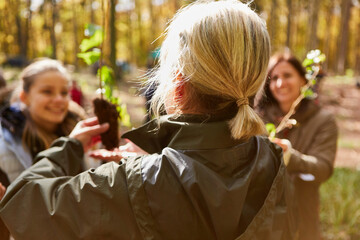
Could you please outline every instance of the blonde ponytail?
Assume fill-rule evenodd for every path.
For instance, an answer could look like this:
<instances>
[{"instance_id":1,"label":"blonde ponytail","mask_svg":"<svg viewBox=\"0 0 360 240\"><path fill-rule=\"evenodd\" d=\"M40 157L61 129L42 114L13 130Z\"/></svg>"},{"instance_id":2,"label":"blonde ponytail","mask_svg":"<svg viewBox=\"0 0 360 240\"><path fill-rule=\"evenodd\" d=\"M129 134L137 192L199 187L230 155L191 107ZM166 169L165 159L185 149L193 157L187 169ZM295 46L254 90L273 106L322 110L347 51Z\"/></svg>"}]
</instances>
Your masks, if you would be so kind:
<instances>
[{"instance_id":1,"label":"blonde ponytail","mask_svg":"<svg viewBox=\"0 0 360 240\"><path fill-rule=\"evenodd\" d=\"M247 140L251 137L255 135L261 135L266 133L266 129L264 124L260 117L257 114L249 105L243 105L241 106L240 106L238 111L234 118L229 121L229 124L232 136L235 139L242 139Z\"/></svg>"}]
</instances>

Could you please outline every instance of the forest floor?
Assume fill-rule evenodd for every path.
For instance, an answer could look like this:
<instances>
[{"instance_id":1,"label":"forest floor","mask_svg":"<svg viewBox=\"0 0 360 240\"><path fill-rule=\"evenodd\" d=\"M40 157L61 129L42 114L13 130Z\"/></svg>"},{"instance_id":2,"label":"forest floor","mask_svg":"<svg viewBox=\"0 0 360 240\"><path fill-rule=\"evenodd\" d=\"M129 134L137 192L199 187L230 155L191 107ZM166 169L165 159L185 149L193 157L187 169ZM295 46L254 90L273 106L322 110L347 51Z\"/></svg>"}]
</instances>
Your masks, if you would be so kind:
<instances>
[{"instance_id":1,"label":"forest floor","mask_svg":"<svg viewBox=\"0 0 360 240\"><path fill-rule=\"evenodd\" d=\"M338 167L345 167L354 168L360 170L360 89L355 86L355 81L353 78L341 77L329 77L324 80L321 87L319 101L326 109L334 114L336 119L339 130L338 147L335 164Z\"/></svg>"}]
</instances>

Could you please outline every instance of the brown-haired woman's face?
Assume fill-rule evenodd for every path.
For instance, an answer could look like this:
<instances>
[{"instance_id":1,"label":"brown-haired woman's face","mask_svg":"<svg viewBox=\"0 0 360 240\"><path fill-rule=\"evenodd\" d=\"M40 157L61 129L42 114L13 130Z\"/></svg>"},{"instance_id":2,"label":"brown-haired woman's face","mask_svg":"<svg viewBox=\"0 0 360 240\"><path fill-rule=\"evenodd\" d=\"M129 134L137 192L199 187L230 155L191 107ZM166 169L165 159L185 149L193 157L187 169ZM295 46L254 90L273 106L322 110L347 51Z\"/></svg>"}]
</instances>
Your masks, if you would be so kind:
<instances>
[{"instance_id":1,"label":"brown-haired woman's face","mask_svg":"<svg viewBox=\"0 0 360 240\"><path fill-rule=\"evenodd\" d=\"M275 66L270 77L270 90L273 96L281 106L281 104L287 104L285 105L291 104L297 99L301 92L301 87L305 85L306 81L305 80L291 64L286 61L283 61Z\"/></svg>"},{"instance_id":2,"label":"brown-haired woman's face","mask_svg":"<svg viewBox=\"0 0 360 240\"><path fill-rule=\"evenodd\" d=\"M44 128L52 129L56 126L63 121L68 111L69 99L69 91L68 80L60 73L56 71L50 71L41 74L37 76L33 83L30 87L29 91L23 93L22 101L26 104L31 116L35 123Z\"/></svg>"}]
</instances>

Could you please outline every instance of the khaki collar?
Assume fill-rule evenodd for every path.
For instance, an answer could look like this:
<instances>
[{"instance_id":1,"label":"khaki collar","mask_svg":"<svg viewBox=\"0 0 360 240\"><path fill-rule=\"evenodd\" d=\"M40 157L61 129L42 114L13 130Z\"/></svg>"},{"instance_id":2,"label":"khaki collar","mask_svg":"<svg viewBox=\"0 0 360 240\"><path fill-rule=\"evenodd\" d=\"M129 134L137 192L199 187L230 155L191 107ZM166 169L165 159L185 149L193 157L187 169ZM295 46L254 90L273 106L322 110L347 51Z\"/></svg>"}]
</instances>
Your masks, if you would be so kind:
<instances>
[{"instance_id":1,"label":"khaki collar","mask_svg":"<svg viewBox=\"0 0 360 240\"><path fill-rule=\"evenodd\" d=\"M241 143L244 141L232 139L228 121L224 120L218 122L216 117L200 115L183 115L178 117L170 116L163 116L158 120L153 120L138 128L125 133L122 137L127 138L149 153L160 153L164 147L169 147L180 150L185 149L189 150L194 149L198 150L227 148Z\"/></svg>"}]
</instances>

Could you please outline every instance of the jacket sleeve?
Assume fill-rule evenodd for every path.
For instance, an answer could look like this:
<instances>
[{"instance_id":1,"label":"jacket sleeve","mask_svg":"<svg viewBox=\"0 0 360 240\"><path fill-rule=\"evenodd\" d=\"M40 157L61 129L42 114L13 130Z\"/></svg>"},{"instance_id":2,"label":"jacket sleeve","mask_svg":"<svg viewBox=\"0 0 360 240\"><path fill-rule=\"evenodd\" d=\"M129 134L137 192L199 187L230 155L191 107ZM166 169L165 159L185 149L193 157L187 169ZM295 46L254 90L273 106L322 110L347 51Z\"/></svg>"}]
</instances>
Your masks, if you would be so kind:
<instances>
[{"instance_id":1,"label":"jacket sleeve","mask_svg":"<svg viewBox=\"0 0 360 240\"><path fill-rule=\"evenodd\" d=\"M294 149L291 150L291 156L289 162L287 166L287 170L291 173L300 173L311 174L315 177L315 181L319 183L326 181L331 175L333 171L333 167L335 159L337 146L337 139L338 133L337 126L335 120L332 115L329 115L319 126L316 131L315 136L312 140L311 146L307 154L302 153Z\"/></svg>"},{"instance_id":2,"label":"jacket sleeve","mask_svg":"<svg viewBox=\"0 0 360 240\"><path fill-rule=\"evenodd\" d=\"M68 138L60 138L54 142L51 148L40 153L36 158L37 162L31 167L22 173L9 188L4 198L0 203L0 215L15 239L139 239L139 233L129 199L126 181L125 166L112 163L105 164L96 169L92 169L78 174L82 164L83 150L81 145L77 140Z\"/></svg>"}]
</instances>

